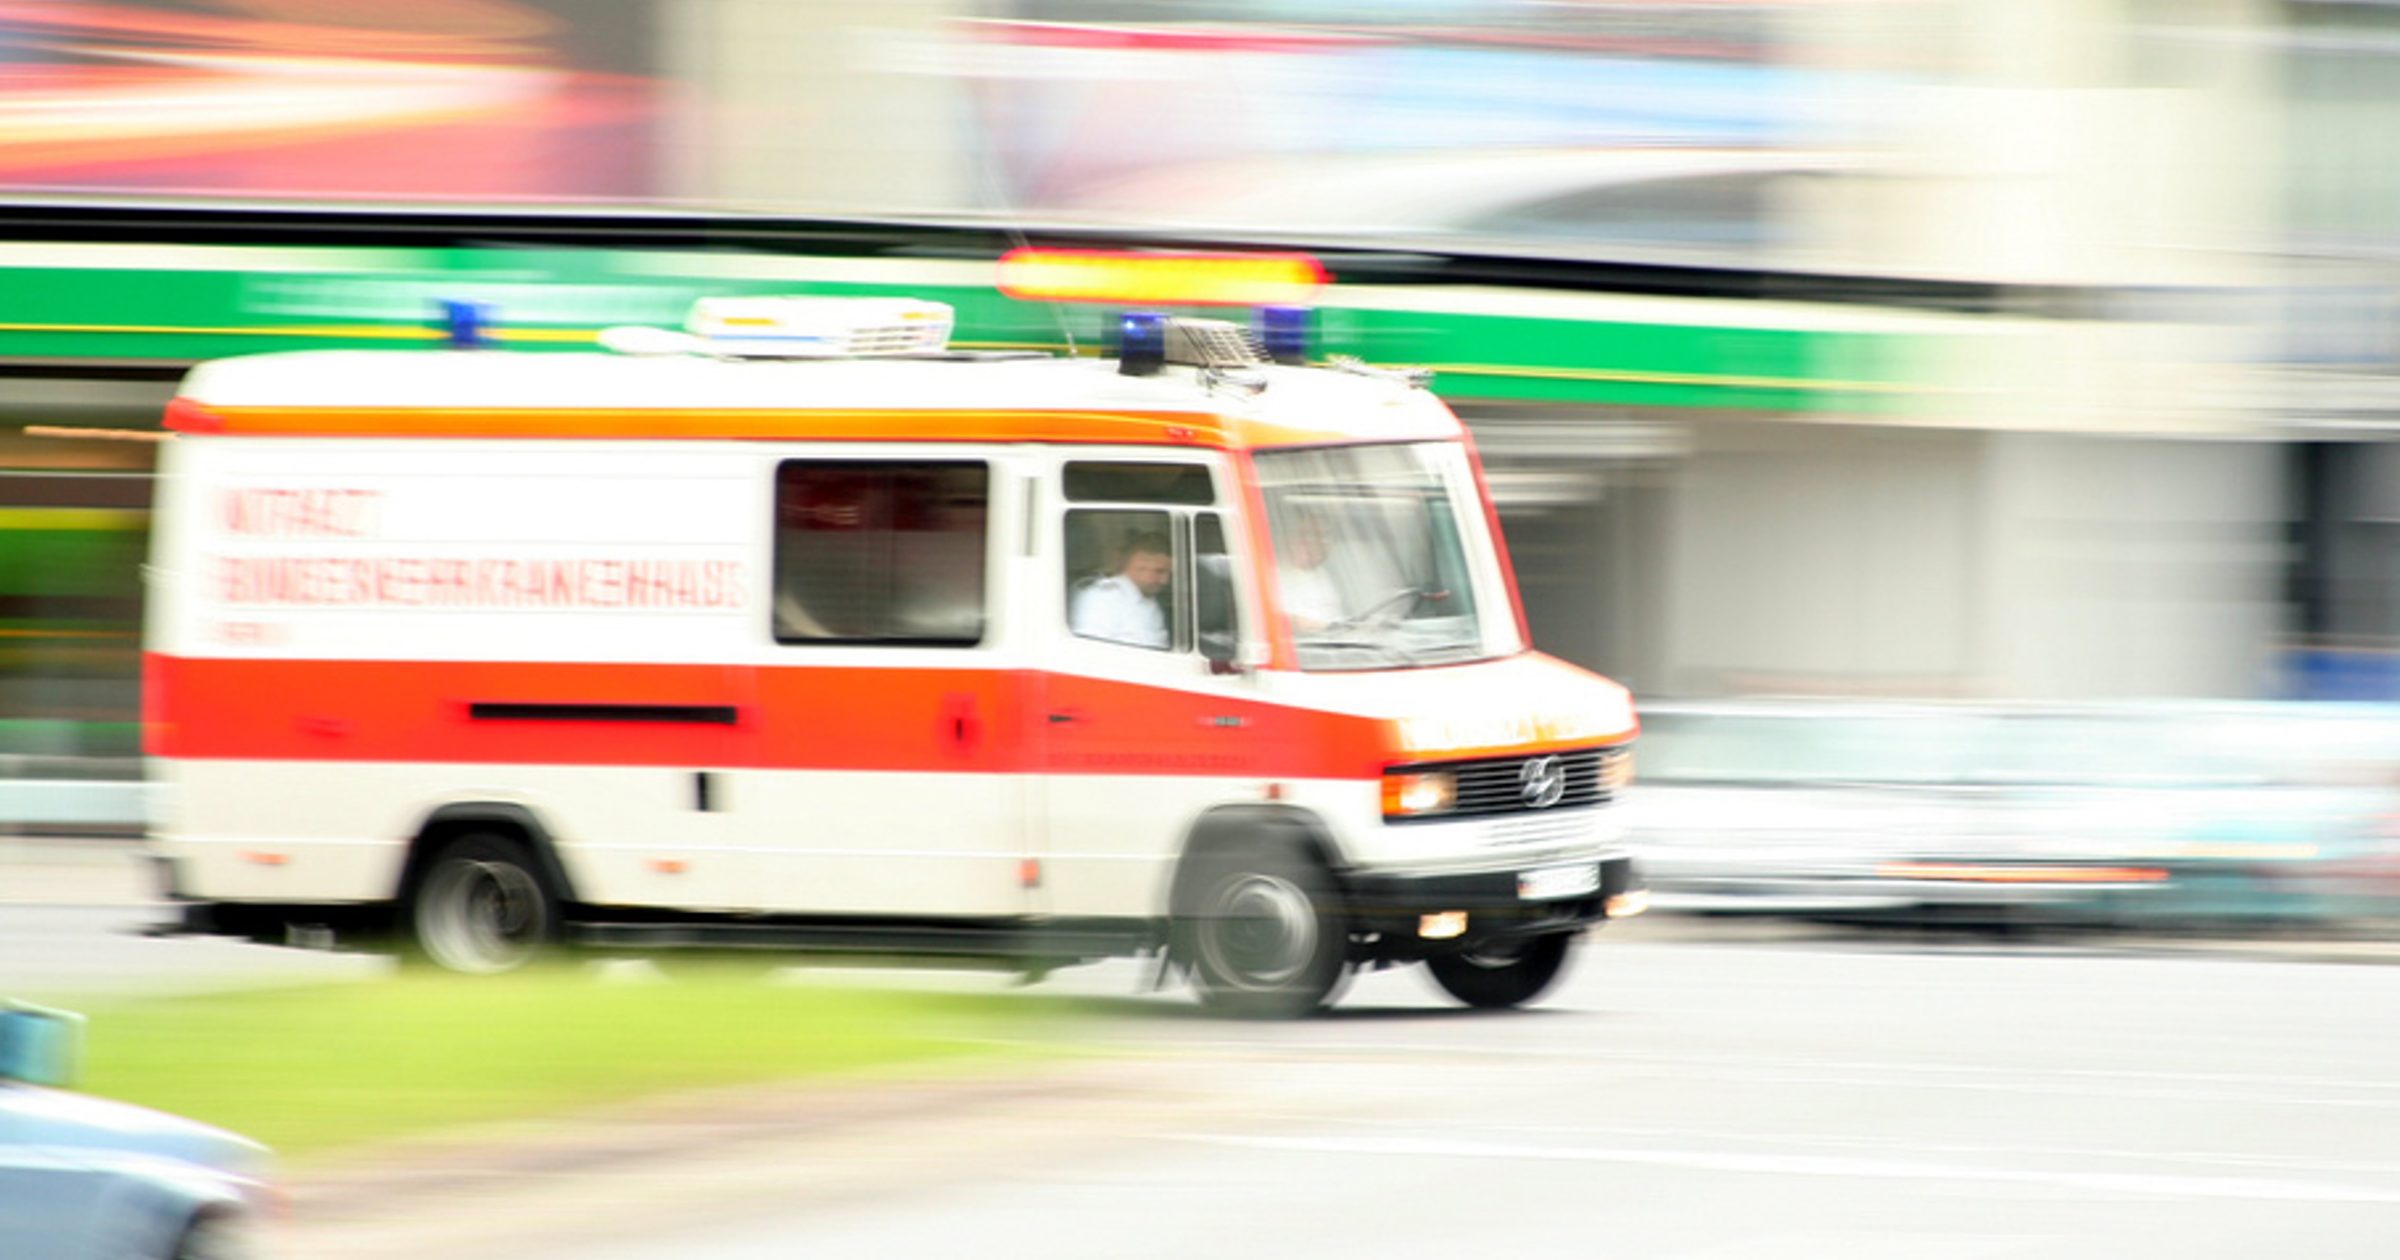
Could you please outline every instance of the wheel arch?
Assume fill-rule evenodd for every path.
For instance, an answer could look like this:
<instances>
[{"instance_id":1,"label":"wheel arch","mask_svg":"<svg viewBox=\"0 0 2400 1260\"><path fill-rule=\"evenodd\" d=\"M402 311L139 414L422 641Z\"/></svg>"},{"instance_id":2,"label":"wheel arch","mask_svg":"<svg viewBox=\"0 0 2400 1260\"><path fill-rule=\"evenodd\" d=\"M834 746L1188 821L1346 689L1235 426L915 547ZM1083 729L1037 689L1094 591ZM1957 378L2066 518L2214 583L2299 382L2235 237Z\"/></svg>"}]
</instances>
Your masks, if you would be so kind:
<instances>
[{"instance_id":1,"label":"wheel arch","mask_svg":"<svg viewBox=\"0 0 2400 1260\"><path fill-rule=\"evenodd\" d=\"M452 841L468 834L494 834L525 844L540 875L561 905L577 901L575 887L558 855L552 830L535 810L523 803L507 801L465 801L448 803L430 812L421 822L411 840L394 899L403 902L414 895L435 854Z\"/></svg>"},{"instance_id":2,"label":"wheel arch","mask_svg":"<svg viewBox=\"0 0 2400 1260\"><path fill-rule=\"evenodd\" d=\"M183 1260L195 1235L212 1226L229 1225L248 1233L261 1227L260 1215L238 1197L226 1196L202 1200L185 1213L171 1243L174 1250L167 1254L174 1260Z\"/></svg>"},{"instance_id":3,"label":"wheel arch","mask_svg":"<svg viewBox=\"0 0 2400 1260\"><path fill-rule=\"evenodd\" d=\"M1198 878L1213 858L1251 846L1263 844L1290 846L1320 864L1340 885L1345 869L1330 828L1316 812L1298 806L1273 803L1248 803L1216 806L1203 813L1189 829L1170 876L1165 903L1166 918L1170 925L1193 908L1192 903L1199 894Z\"/></svg>"},{"instance_id":4,"label":"wheel arch","mask_svg":"<svg viewBox=\"0 0 2400 1260\"><path fill-rule=\"evenodd\" d=\"M178 1160L119 1160L117 1166L104 1169L105 1188L95 1201L96 1214L89 1219L102 1223L89 1254L174 1257L192 1229L202 1222L221 1217L249 1224L255 1217L244 1197L241 1179L215 1168ZM101 1150L92 1153L104 1162L124 1153Z\"/></svg>"}]
</instances>

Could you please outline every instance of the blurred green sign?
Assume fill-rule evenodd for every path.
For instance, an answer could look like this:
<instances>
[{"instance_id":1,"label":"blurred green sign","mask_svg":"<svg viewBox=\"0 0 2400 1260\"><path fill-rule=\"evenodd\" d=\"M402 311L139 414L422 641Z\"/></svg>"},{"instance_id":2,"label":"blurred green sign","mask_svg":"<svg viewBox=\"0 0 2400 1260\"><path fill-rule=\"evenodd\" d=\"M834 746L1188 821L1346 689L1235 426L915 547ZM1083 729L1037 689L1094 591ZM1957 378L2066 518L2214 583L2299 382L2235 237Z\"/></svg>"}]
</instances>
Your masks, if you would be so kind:
<instances>
[{"instance_id":1,"label":"blurred green sign","mask_svg":"<svg viewBox=\"0 0 2400 1260\"><path fill-rule=\"evenodd\" d=\"M0 360L54 364L185 364L216 357L281 350L438 345L437 311L445 298L490 303L504 344L531 350L589 348L598 329L617 324L677 325L698 296L793 293L915 296L953 304L962 345L1095 351L1107 340L1108 309L1018 302L997 291L991 262L880 260L665 251L14 244L0 247ZM1453 399L1899 417L1923 405L1942 329L1885 314L1874 318L1745 304L1455 288L1341 285L1336 279L1319 305L1320 352L1436 369L1436 391Z\"/></svg>"}]
</instances>

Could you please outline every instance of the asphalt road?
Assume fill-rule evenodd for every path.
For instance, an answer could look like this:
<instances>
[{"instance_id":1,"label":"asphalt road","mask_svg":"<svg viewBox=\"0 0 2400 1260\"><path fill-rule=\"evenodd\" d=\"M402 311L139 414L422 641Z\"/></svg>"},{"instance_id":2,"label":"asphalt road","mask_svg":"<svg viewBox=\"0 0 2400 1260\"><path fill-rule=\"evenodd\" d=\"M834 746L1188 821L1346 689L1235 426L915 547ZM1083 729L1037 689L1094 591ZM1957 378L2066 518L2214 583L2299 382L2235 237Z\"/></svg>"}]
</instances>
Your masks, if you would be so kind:
<instances>
[{"instance_id":1,"label":"asphalt road","mask_svg":"<svg viewBox=\"0 0 2400 1260\"><path fill-rule=\"evenodd\" d=\"M1960 950L1644 943L1632 931L1588 951L1564 991L1540 1010L1494 1017L1454 1012L1413 973L1368 977L1328 1019L1256 1026L1193 1018L1175 999L1125 1001L1100 1034L1188 1056L1187 1097L1145 1119L1063 1146L995 1139L980 1159L948 1161L933 1175L841 1196L798 1196L770 1184L709 1216L606 1242L514 1249L520 1260L967 1254L1023 1258L1557 1254L1716 1260L1756 1257L2387 1256L2400 1220L2400 969L2377 966Z\"/></svg>"},{"instance_id":2,"label":"asphalt road","mask_svg":"<svg viewBox=\"0 0 2400 1260\"><path fill-rule=\"evenodd\" d=\"M1597 936L1558 993L1536 1010L1487 1016L1456 1010L1414 971L1364 976L1328 1017L1283 1025L1203 1018L1182 991L1142 996L1130 965L1063 972L1025 997L1093 996L1089 1036L1118 1054L1031 1087L945 1093L843 1119L728 1127L721 1137L429 1186L380 1202L303 1192L291 1255L607 1260L965 1254L992 1258L1583 1255L1713 1260L1765 1257L2385 1257L2400 1219L2400 967L2193 954L1825 938L1724 940L1670 921L1640 921ZM359 965L342 957L140 940L109 932L128 910L17 906L0 919L0 982L42 959L102 957L121 983L176 987ZM991 977L932 975L911 982L989 990Z\"/></svg>"},{"instance_id":3,"label":"asphalt road","mask_svg":"<svg viewBox=\"0 0 2400 1260\"><path fill-rule=\"evenodd\" d=\"M363 956L253 947L225 939L158 938L140 934L171 919L131 844L110 840L44 840L0 836L0 998L81 1001L127 993L182 992L377 974L389 967L384 960Z\"/></svg>"}]
</instances>

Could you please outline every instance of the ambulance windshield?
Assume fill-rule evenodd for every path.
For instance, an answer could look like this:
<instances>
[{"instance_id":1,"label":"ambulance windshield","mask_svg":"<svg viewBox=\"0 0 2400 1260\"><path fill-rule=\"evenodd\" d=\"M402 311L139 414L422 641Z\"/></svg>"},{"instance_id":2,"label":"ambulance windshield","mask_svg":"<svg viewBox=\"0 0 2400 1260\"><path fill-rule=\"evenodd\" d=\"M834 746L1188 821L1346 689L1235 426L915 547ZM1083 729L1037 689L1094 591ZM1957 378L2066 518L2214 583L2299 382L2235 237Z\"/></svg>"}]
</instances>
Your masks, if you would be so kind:
<instances>
[{"instance_id":1,"label":"ambulance windshield","mask_svg":"<svg viewBox=\"0 0 2400 1260\"><path fill-rule=\"evenodd\" d=\"M1290 623L1302 669L1332 671L1459 663L1505 654L1519 648L1464 449L1450 442L1322 448L1261 454L1255 459L1267 509L1281 606Z\"/></svg>"}]
</instances>

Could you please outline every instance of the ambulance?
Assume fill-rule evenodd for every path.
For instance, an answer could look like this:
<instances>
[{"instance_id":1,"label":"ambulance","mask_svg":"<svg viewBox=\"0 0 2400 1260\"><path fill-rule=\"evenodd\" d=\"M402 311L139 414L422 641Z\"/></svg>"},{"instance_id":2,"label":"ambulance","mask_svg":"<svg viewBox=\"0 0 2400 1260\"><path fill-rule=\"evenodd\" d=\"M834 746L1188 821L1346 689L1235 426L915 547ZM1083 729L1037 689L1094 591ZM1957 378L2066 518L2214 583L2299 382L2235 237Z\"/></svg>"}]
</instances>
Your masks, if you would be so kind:
<instances>
[{"instance_id":1,"label":"ambulance","mask_svg":"<svg viewBox=\"0 0 2400 1260\"><path fill-rule=\"evenodd\" d=\"M394 940L409 954L461 972L504 971L549 948L765 947L992 962L1038 974L1071 963L1140 955L1232 1012L1298 1015L1324 1006L1352 970L1424 962L1442 989L1471 1006L1511 1007L1545 991L1587 929L1644 905L1613 802L1631 778L1636 718L1623 687L1532 650L1498 523L1466 430L1417 374L1307 358L1305 313L1278 309L1252 324L1130 312L1110 358L951 349L949 307L902 298L703 299L684 329L611 329L594 352L508 352L464 333L450 349L282 352L199 364L167 409L145 623L145 723L159 806L149 847L190 929L281 941Z\"/></svg>"}]
</instances>

